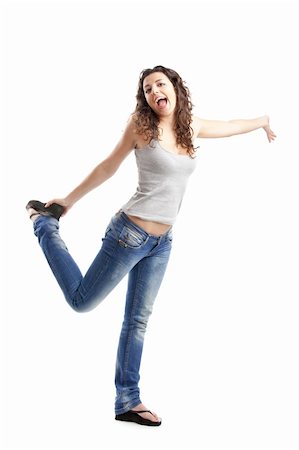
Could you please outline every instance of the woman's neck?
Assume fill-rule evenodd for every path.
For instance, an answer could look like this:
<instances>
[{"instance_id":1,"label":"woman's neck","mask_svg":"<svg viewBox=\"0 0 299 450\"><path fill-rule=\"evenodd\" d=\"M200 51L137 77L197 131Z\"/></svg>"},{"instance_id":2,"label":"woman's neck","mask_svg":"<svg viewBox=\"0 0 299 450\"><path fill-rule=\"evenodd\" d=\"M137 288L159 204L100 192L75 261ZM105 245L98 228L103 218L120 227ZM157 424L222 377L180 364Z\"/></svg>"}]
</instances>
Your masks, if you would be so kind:
<instances>
[{"instance_id":1,"label":"woman's neck","mask_svg":"<svg viewBox=\"0 0 299 450\"><path fill-rule=\"evenodd\" d=\"M174 122L173 115L169 116L161 117L159 119L159 124L158 126L164 129L173 129Z\"/></svg>"}]
</instances>

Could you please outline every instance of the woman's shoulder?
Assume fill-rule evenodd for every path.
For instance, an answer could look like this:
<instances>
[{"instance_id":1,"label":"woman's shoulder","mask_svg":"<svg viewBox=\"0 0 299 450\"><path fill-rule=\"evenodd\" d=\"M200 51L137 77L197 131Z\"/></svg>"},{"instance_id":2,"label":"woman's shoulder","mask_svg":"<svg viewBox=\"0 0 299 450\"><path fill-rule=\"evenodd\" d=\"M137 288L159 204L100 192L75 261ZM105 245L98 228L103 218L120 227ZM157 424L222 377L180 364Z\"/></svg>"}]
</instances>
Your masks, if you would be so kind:
<instances>
[{"instance_id":1,"label":"woman's shoulder","mask_svg":"<svg viewBox=\"0 0 299 450\"><path fill-rule=\"evenodd\" d=\"M136 131L136 123L135 125L136 119L135 114L131 114L128 119L126 125L124 132L124 137L125 135L127 139L134 143L134 149L139 139L139 137Z\"/></svg>"},{"instance_id":2,"label":"woman's shoulder","mask_svg":"<svg viewBox=\"0 0 299 450\"><path fill-rule=\"evenodd\" d=\"M135 144L134 148L137 149L142 149L144 148L150 143L151 139L144 135L139 133L136 125L137 115L138 114L134 113L130 115L128 122L128 127L134 139Z\"/></svg>"},{"instance_id":3,"label":"woman's shoulder","mask_svg":"<svg viewBox=\"0 0 299 450\"><path fill-rule=\"evenodd\" d=\"M191 127L193 131L193 139L196 139L198 136L201 126L201 119L197 116L192 115Z\"/></svg>"}]
</instances>

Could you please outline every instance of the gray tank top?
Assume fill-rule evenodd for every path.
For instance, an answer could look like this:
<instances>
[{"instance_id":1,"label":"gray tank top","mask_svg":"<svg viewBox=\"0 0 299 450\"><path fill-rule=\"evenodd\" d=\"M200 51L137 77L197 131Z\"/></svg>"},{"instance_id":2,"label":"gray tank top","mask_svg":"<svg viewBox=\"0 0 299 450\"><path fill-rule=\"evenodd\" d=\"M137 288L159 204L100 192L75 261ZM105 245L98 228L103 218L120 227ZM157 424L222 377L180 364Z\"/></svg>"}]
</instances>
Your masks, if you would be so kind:
<instances>
[{"instance_id":1,"label":"gray tank top","mask_svg":"<svg viewBox=\"0 0 299 450\"><path fill-rule=\"evenodd\" d=\"M136 192L126 204L120 209L127 214L139 217L144 220L159 222L165 224L174 224L182 202L188 179L195 168L197 158L192 158L187 155L179 155L162 148L158 140L152 140L151 143L142 149L136 149L135 154L138 171L138 186Z\"/></svg>"}]
</instances>

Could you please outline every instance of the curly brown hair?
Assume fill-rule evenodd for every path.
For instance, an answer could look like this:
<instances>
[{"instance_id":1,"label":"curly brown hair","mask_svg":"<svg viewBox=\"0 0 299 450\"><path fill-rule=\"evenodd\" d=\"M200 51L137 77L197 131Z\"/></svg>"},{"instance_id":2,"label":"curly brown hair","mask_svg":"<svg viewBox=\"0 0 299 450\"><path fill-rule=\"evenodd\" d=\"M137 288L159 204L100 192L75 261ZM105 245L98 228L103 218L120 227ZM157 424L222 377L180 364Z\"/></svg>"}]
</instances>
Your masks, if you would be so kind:
<instances>
[{"instance_id":1,"label":"curly brown hair","mask_svg":"<svg viewBox=\"0 0 299 450\"><path fill-rule=\"evenodd\" d=\"M172 84L176 93L177 101L174 113L174 131L176 135L176 143L188 151L189 156L193 157L196 150L193 145L192 139L193 133L191 126L192 117L191 113L193 105L191 101L189 90L185 83L177 72L169 68L160 65L150 69L144 69L140 74L137 94L136 96L137 102L134 114L136 126L136 131L139 135L143 135L147 141L147 139L158 139L159 129L158 131L159 118L147 103L144 93L143 84L144 79L151 74L157 72L162 72L168 77Z\"/></svg>"}]
</instances>

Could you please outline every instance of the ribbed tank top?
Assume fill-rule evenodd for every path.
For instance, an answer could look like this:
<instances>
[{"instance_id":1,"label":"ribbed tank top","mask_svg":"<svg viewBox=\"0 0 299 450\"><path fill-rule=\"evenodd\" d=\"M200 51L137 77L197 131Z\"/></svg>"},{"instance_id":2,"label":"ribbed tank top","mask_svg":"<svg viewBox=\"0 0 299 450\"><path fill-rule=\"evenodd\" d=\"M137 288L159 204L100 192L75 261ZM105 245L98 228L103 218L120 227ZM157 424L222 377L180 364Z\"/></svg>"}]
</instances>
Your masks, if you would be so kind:
<instances>
[{"instance_id":1,"label":"ribbed tank top","mask_svg":"<svg viewBox=\"0 0 299 450\"><path fill-rule=\"evenodd\" d=\"M181 205L189 177L195 168L196 164L196 158L192 158L188 155L180 155L164 149L157 140L152 140L145 148L135 150L135 154L138 171L138 185L135 193L131 198L121 209L127 214L139 217L144 220L153 221L165 224L174 224Z\"/></svg>"}]
</instances>

